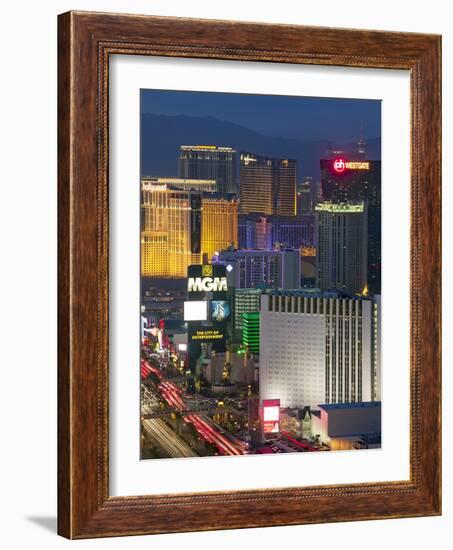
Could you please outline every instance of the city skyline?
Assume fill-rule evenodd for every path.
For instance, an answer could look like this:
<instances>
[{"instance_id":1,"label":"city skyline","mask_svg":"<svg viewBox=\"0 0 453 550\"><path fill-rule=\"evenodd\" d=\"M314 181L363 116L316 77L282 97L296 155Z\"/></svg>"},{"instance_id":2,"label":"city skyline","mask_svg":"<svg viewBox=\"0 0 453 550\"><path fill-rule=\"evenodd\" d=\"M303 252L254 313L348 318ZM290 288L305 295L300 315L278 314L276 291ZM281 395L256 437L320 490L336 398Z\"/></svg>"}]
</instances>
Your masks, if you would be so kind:
<instances>
[{"instance_id":1,"label":"city skyline","mask_svg":"<svg viewBox=\"0 0 453 550\"><path fill-rule=\"evenodd\" d=\"M229 133L229 128L211 117L191 117L190 113L199 113L202 105L188 102L194 93L169 93L159 108L185 109L183 126L166 127L165 115L154 128L149 117L147 131L153 135L154 147L142 132L142 155L150 169L140 178L141 204L141 334L141 458L152 458L306 452L380 448L381 216L381 161L370 153L363 132L359 132L349 148L330 147L337 135L324 128L328 138L321 147L309 150L318 167L309 175L295 143L305 151L311 146L282 139L266 142L267 151L253 147L253 134L247 143ZM272 120L286 109L293 108L293 128L305 111L294 109L296 104L320 108L325 101L327 117L333 105L338 111L337 121L350 112L356 101L262 96L254 105L273 132ZM252 97L239 94L234 98L212 93L203 108L208 112L215 97L217 109L232 120L230 109L236 106L238 115ZM192 140L191 135L207 136L205 125L213 130L213 140ZM165 155L167 169L158 160ZM283 102L273 111L268 107Z\"/></svg>"},{"instance_id":2,"label":"city skyline","mask_svg":"<svg viewBox=\"0 0 453 550\"><path fill-rule=\"evenodd\" d=\"M141 176L177 176L180 172L180 167L174 156L180 153L180 145L220 145L233 148L237 151L250 151L259 156L270 156L278 158L293 158L298 162L300 175L316 176L319 170L319 157L324 156L328 148L342 148L349 151L354 148L356 141L363 137L366 141L373 160L380 159L381 113L381 102L376 100L359 100L327 98L309 98L290 96L263 96L255 94L231 94L212 92L181 92L158 90L141 90L141 141L142 145ZM225 116L236 105L243 116ZM278 131L266 132L266 127L278 124L283 125Z\"/></svg>"}]
</instances>

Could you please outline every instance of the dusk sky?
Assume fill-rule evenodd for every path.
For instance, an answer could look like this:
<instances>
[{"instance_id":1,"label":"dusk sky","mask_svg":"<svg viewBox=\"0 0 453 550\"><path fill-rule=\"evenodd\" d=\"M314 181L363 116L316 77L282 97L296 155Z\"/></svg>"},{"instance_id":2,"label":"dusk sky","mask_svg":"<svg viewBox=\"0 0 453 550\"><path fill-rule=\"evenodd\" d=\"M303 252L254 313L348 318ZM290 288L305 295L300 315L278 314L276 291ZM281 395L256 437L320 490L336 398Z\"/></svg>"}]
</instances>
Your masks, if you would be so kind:
<instances>
[{"instance_id":1,"label":"dusk sky","mask_svg":"<svg viewBox=\"0 0 453 550\"><path fill-rule=\"evenodd\" d=\"M328 139L340 143L355 141L362 135L366 139L381 137L381 102L377 100L323 98L222 93L155 90L142 90L142 113L150 113L162 115L211 116L221 120L238 124L265 135L306 140Z\"/></svg>"}]
</instances>

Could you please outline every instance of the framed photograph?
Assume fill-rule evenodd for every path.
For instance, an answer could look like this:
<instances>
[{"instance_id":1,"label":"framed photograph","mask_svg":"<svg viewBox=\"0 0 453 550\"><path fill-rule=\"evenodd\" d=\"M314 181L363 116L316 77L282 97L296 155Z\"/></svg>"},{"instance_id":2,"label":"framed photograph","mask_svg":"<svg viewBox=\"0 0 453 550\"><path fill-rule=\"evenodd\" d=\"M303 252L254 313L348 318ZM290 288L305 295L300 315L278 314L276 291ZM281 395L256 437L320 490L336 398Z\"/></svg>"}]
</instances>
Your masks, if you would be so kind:
<instances>
[{"instance_id":1,"label":"framed photograph","mask_svg":"<svg viewBox=\"0 0 453 550\"><path fill-rule=\"evenodd\" d=\"M78 12L59 15L58 195L59 209L58 531L67 539L436 515L441 513L441 441L440 298L441 126L440 37L432 35Z\"/></svg>"}]
</instances>

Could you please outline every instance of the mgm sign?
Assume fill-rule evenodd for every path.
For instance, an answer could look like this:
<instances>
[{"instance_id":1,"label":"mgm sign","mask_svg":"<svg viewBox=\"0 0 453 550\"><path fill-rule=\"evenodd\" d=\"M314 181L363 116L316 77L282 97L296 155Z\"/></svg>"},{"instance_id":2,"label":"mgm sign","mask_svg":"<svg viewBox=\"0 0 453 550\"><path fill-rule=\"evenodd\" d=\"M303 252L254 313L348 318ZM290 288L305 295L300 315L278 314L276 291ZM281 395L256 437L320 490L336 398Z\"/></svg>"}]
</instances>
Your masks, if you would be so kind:
<instances>
[{"instance_id":1,"label":"mgm sign","mask_svg":"<svg viewBox=\"0 0 453 550\"><path fill-rule=\"evenodd\" d=\"M210 342L216 345L219 352L224 346L230 315L226 269L224 265L199 264L188 266L187 291L187 301L184 308L188 313L187 319L189 342L192 350L195 343ZM199 310L198 318L195 313L198 305Z\"/></svg>"},{"instance_id":2,"label":"mgm sign","mask_svg":"<svg viewBox=\"0 0 453 550\"><path fill-rule=\"evenodd\" d=\"M228 289L225 266L221 265L208 265L191 265L188 269L188 274L187 289L189 300L192 299L193 294L213 292L215 294L227 292Z\"/></svg>"}]
</instances>

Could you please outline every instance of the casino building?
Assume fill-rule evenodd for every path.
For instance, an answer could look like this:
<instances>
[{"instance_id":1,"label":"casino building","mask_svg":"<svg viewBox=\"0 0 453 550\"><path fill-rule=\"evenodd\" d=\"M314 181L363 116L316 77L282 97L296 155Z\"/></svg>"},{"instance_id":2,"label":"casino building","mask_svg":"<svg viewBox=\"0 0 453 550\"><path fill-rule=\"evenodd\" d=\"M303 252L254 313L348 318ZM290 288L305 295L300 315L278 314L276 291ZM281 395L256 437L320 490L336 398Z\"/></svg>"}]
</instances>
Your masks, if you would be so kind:
<instances>
[{"instance_id":1,"label":"casino building","mask_svg":"<svg viewBox=\"0 0 453 550\"><path fill-rule=\"evenodd\" d=\"M143 178L141 185L141 276L146 277L169 278L186 278L188 266L202 262L204 257L210 259L216 251L232 246L237 246L237 219L238 203L235 195L228 195L205 191L206 188L212 188L215 182L211 181L205 182L198 180L181 180L175 179L164 183L159 179Z\"/></svg>"},{"instance_id":2,"label":"casino building","mask_svg":"<svg viewBox=\"0 0 453 550\"><path fill-rule=\"evenodd\" d=\"M364 202L367 207L368 244L367 249L367 269L368 289L371 294L379 294L381 290L381 161L364 159L362 153L358 160L348 159L342 156L338 156L332 159L320 159L322 196L324 201L330 201L334 203L351 203Z\"/></svg>"},{"instance_id":3,"label":"casino building","mask_svg":"<svg viewBox=\"0 0 453 550\"><path fill-rule=\"evenodd\" d=\"M187 267L192 264L201 262L202 254L201 241L202 205L202 191L183 190L166 184L159 184L143 181L141 185L141 275L145 277L184 278L187 273Z\"/></svg>"},{"instance_id":4,"label":"casino building","mask_svg":"<svg viewBox=\"0 0 453 550\"><path fill-rule=\"evenodd\" d=\"M221 147L213 145L181 145L180 150L179 163L178 165L180 178L185 178L208 179L215 180L217 184L217 191L223 193L233 193L237 194L237 175L236 170L237 156L237 152L233 149L229 147Z\"/></svg>"},{"instance_id":5,"label":"casino building","mask_svg":"<svg viewBox=\"0 0 453 550\"><path fill-rule=\"evenodd\" d=\"M260 399L280 399L282 407L301 408L307 406L314 408L321 404L380 401L380 359L379 350L380 328L380 298L343 298L334 293L311 293L289 291L285 292L273 292L261 295L260 324Z\"/></svg>"},{"instance_id":6,"label":"casino building","mask_svg":"<svg viewBox=\"0 0 453 550\"><path fill-rule=\"evenodd\" d=\"M202 210L201 243L202 253L207 256L208 261L211 261L214 254L227 247L231 246L236 248L238 245L238 203L234 195L215 193L204 193L202 200Z\"/></svg>"},{"instance_id":7,"label":"casino building","mask_svg":"<svg viewBox=\"0 0 453 550\"><path fill-rule=\"evenodd\" d=\"M251 214L255 213L269 215L296 216L296 172L297 164L296 160L266 157L247 152L241 152L240 157L240 212Z\"/></svg>"},{"instance_id":8,"label":"casino building","mask_svg":"<svg viewBox=\"0 0 453 550\"><path fill-rule=\"evenodd\" d=\"M363 293L367 286L367 247L368 243L367 232L367 207L363 202L357 203L338 203L324 202L315 206L315 240L317 244L316 255L316 287L322 290L336 290L351 295Z\"/></svg>"}]
</instances>

